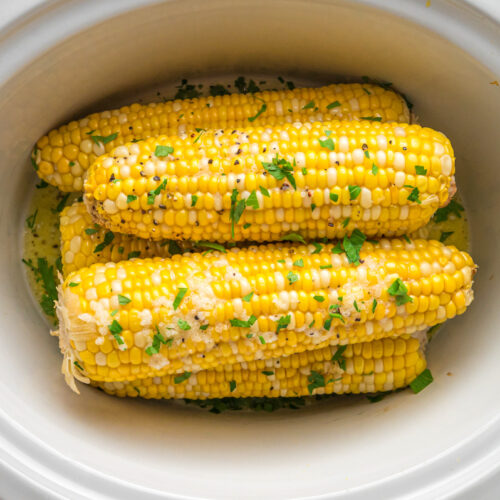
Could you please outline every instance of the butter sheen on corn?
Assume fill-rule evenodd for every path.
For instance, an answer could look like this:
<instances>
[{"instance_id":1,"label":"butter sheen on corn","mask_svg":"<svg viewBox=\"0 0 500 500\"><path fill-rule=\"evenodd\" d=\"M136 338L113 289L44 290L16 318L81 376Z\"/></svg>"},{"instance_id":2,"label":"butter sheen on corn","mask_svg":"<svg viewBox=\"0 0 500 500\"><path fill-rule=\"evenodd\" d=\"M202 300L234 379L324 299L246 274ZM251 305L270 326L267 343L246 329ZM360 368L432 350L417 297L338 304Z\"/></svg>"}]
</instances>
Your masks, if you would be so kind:
<instances>
[{"instance_id":1,"label":"butter sheen on corn","mask_svg":"<svg viewBox=\"0 0 500 500\"><path fill-rule=\"evenodd\" d=\"M70 274L60 288L58 307L60 348L64 355L63 370L70 385L76 390L73 378L102 382L127 381L211 369L218 366L275 358L341 344L351 344L410 334L427 328L463 313L473 298L471 286L475 267L469 255L435 241L416 240L411 242L395 239L364 244L360 252L360 266L349 264L345 255L332 253L333 244L323 245L320 250L311 245L283 244L236 249L223 253L177 255L170 259L145 259L93 265ZM400 306L388 292L389 286L398 278L404 282L412 301ZM158 342L157 352L150 353L157 333L169 342ZM248 326L232 325L235 319L248 322ZM185 294L175 307L176 300L183 289Z\"/></svg>"},{"instance_id":2,"label":"butter sheen on corn","mask_svg":"<svg viewBox=\"0 0 500 500\"><path fill-rule=\"evenodd\" d=\"M252 94L239 94L178 100L142 105L137 103L117 109L95 113L52 130L38 140L32 155L39 177L63 191L82 191L85 172L98 156L109 152L117 146L132 141L160 135L182 135L194 133L196 128L240 128L252 123L257 126L272 126L289 122L304 122L337 119L354 120L363 117L376 117L384 121L408 122L410 114L407 106L402 98L393 91L369 83L357 84L334 84L319 88L303 88L291 90L265 91ZM258 114L264 103L267 110Z\"/></svg>"},{"instance_id":3,"label":"butter sheen on corn","mask_svg":"<svg viewBox=\"0 0 500 500\"><path fill-rule=\"evenodd\" d=\"M358 228L368 237L395 236L410 233L427 223L434 212L448 201L454 173L454 154L450 142L442 133L414 124L365 122L321 122L240 129L210 130L200 134L198 139L163 136L121 146L97 159L87 173L84 200L95 221L111 230L152 239L204 239L221 242L232 240L277 241L293 231L307 238L340 238ZM240 200L247 204L240 217L234 217ZM171 154L158 156L158 148L168 147ZM288 168L288 177L279 169ZM285 168L278 161L288 162Z\"/></svg>"}]
</instances>

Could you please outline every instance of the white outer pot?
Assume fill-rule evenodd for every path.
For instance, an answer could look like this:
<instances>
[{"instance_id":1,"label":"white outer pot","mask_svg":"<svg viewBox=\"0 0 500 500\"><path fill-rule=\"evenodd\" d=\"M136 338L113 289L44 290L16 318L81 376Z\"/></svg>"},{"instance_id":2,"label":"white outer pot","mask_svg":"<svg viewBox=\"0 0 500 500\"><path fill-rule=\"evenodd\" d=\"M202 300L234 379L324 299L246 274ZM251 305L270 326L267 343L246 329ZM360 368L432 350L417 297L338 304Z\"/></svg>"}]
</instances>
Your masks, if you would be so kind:
<instances>
[{"instance_id":1,"label":"white outer pot","mask_svg":"<svg viewBox=\"0 0 500 500\"><path fill-rule=\"evenodd\" d=\"M433 1L427 9L424 0L255 0L165 1L143 0L47 1L8 24L0 35L0 260L0 319L0 498L37 498L148 499L161 498L341 498L345 499L442 498L491 498L500 488L500 401L497 396L499 374L500 342L495 341L499 323L499 225L498 120L500 113L500 89L488 82L500 79L500 9L494 2ZM468 208L472 226L472 252L481 269L476 280L476 300L466 315L449 323L431 346L429 360L436 382L418 396L400 392L375 405L352 399L331 402L301 411L270 414L210 414L164 403L118 400L84 387L80 398L68 391L59 372L59 354L30 299L20 262L20 234L26 197L34 177L27 160L32 143L47 129L97 105L98 100L148 84L199 74L219 74L226 71L243 73L253 71L314 76L327 80L337 75L368 75L396 82L414 101L422 122L444 131L453 141L457 156L457 179Z\"/></svg>"}]
</instances>

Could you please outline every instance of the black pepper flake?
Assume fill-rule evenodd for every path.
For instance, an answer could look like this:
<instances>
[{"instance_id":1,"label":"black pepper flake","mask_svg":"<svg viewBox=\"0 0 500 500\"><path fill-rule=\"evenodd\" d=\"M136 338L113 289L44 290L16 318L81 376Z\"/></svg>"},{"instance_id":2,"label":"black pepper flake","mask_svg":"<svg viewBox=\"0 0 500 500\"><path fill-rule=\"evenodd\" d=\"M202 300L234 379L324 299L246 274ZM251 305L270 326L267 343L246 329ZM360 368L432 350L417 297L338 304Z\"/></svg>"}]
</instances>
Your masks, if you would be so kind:
<instances>
[{"instance_id":1,"label":"black pepper flake","mask_svg":"<svg viewBox=\"0 0 500 500\"><path fill-rule=\"evenodd\" d=\"M144 171L140 171L140 175L143 177L147 176L146 175Z\"/></svg>"},{"instance_id":2,"label":"black pepper flake","mask_svg":"<svg viewBox=\"0 0 500 500\"><path fill-rule=\"evenodd\" d=\"M265 146L263 149L263 152L266 152L267 150L267 149Z\"/></svg>"},{"instance_id":3,"label":"black pepper flake","mask_svg":"<svg viewBox=\"0 0 500 500\"><path fill-rule=\"evenodd\" d=\"M360 322L360 318L355 318L355 322Z\"/></svg>"},{"instance_id":4,"label":"black pepper flake","mask_svg":"<svg viewBox=\"0 0 500 500\"><path fill-rule=\"evenodd\" d=\"M125 224L125 220L121 219L121 223L124 224Z\"/></svg>"},{"instance_id":5,"label":"black pepper flake","mask_svg":"<svg viewBox=\"0 0 500 500\"><path fill-rule=\"evenodd\" d=\"M243 152L241 148L239 148L236 153L238 155L242 153Z\"/></svg>"},{"instance_id":6,"label":"black pepper flake","mask_svg":"<svg viewBox=\"0 0 500 500\"><path fill-rule=\"evenodd\" d=\"M239 163L239 160L235 160L234 163L234 165L239 165L240 161Z\"/></svg>"},{"instance_id":7,"label":"black pepper flake","mask_svg":"<svg viewBox=\"0 0 500 500\"><path fill-rule=\"evenodd\" d=\"M115 180L115 176L114 173L112 173L109 179L109 182L113 182Z\"/></svg>"},{"instance_id":8,"label":"black pepper flake","mask_svg":"<svg viewBox=\"0 0 500 500\"><path fill-rule=\"evenodd\" d=\"M239 183L240 183L241 179L237 179L236 182Z\"/></svg>"},{"instance_id":9,"label":"black pepper flake","mask_svg":"<svg viewBox=\"0 0 500 500\"><path fill-rule=\"evenodd\" d=\"M408 147L404 146L401 148L405 151L408 149L406 148Z\"/></svg>"},{"instance_id":10,"label":"black pepper flake","mask_svg":"<svg viewBox=\"0 0 500 500\"><path fill-rule=\"evenodd\" d=\"M335 226L334 225L333 222L328 222L328 226L331 227Z\"/></svg>"},{"instance_id":11,"label":"black pepper flake","mask_svg":"<svg viewBox=\"0 0 500 500\"><path fill-rule=\"evenodd\" d=\"M236 130L232 130L231 135L236 133Z\"/></svg>"},{"instance_id":12,"label":"black pepper flake","mask_svg":"<svg viewBox=\"0 0 500 500\"><path fill-rule=\"evenodd\" d=\"M213 162L213 159L209 159L208 162L210 164L214 163Z\"/></svg>"},{"instance_id":13,"label":"black pepper flake","mask_svg":"<svg viewBox=\"0 0 500 500\"><path fill-rule=\"evenodd\" d=\"M199 227L197 226L199 226L199 221L195 221L195 226Z\"/></svg>"},{"instance_id":14,"label":"black pepper flake","mask_svg":"<svg viewBox=\"0 0 500 500\"><path fill-rule=\"evenodd\" d=\"M194 318L195 320L199 320L199 319L198 315L195 315Z\"/></svg>"},{"instance_id":15,"label":"black pepper flake","mask_svg":"<svg viewBox=\"0 0 500 500\"><path fill-rule=\"evenodd\" d=\"M368 149L368 145L365 143L363 144L362 145L362 150L365 151Z\"/></svg>"},{"instance_id":16,"label":"black pepper flake","mask_svg":"<svg viewBox=\"0 0 500 500\"><path fill-rule=\"evenodd\" d=\"M160 181L160 177L156 175L152 178L156 181Z\"/></svg>"},{"instance_id":17,"label":"black pepper flake","mask_svg":"<svg viewBox=\"0 0 500 500\"><path fill-rule=\"evenodd\" d=\"M158 225L159 223L157 220L153 219L153 223L154 225Z\"/></svg>"},{"instance_id":18,"label":"black pepper flake","mask_svg":"<svg viewBox=\"0 0 500 500\"><path fill-rule=\"evenodd\" d=\"M392 144L394 142L391 140L389 140L389 144Z\"/></svg>"},{"instance_id":19,"label":"black pepper flake","mask_svg":"<svg viewBox=\"0 0 500 500\"><path fill-rule=\"evenodd\" d=\"M143 208L141 211L142 214L146 214L146 212Z\"/></svg>"},{"instance_id":20,"label":"black pepper flake","mask_svg":"<svg viewBox=\"0 0 500 500\"><path fill-rule=\"evenodd\" d=\"M159 208L162 209L166 209L166 206L163 204L159 204Z\"/></svg>"}]
</instances>

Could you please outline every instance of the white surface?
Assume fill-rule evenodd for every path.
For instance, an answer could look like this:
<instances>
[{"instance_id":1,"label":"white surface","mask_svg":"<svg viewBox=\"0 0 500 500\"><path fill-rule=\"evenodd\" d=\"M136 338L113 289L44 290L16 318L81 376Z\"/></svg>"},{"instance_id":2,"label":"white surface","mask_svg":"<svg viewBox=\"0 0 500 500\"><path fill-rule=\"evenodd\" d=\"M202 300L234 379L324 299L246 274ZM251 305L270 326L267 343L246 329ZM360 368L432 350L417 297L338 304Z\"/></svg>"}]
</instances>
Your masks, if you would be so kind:
<instances>
[{"instance_id":1,"label":"white surface","mask_svg":"<svg viewBox=\"0 0 500 500\"><path fill-rule=\"evenodd\" d=\"M499 483L493 477L500 463L500 401L496 398L500 353L500 343L495 342L499 322L498 299L499 198L500 181L497 168L498 117L500 113L500 89L488 83L500 77L498 27L476 10L462 7L463 2L413 1L367 0L363 2L282 0L249 2L224 0L167 2L98 24L113 13L156 2L129 0L100 2L77 0L70 2L49 2L50 12L41 11L28 23L20 19L0 39L0 149L3 153L0 168L0 296L1 335L0 340L0 459L6 464L0 471L0 497L9 499L22 497L113 498L209 497L214 498L273 498L310 497L362 499L473 497L486 499ZM393 81L412 98L422 121L449 134L457 153L457 179L468 206L473 229L473 254L480 267L476 285L476 300L467 315L450 323L431 346L430 364L437 382L417 396L401 392L373 406L357 400L334 402L298 412L213 415L163 403L117 400L86 388L78 398L67 389L60 374L56 340L49 338L31 302L23 279L17 243L23 216L18 209L33 177L26 160L33 142L50 127L119 93L192 74L214 73L255 71L312 76L327 80L338 74L379 77ZM419 19L425 29L406 21L402 17ZM401 18L372 8L380 4ZM492 489L478 490L477 483L483 479Z\"/></svg>"}]
</instances>

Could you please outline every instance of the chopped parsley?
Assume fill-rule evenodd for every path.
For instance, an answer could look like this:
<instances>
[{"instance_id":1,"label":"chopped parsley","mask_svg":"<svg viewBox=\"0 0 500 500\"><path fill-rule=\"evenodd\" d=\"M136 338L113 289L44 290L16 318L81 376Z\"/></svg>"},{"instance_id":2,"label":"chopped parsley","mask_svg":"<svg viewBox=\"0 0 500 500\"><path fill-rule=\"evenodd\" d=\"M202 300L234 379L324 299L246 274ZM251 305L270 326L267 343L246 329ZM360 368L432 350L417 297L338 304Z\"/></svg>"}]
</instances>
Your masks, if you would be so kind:
<instances>
[{"instance_id":1,"label":"chopped parsley","mask_svg":"<svg viewBox=\"0 0 500 500\"><path fill-rule=\"evenodd\" d=\"M127 195L127 204L128 204L136 200L137 200L138 197L135 195Z\"/></svg>"},{"instance_id":2,"label":"chopped parsley","mask_svg":"<svg viewBox=\"0 0 500 500\"><path fill-rule=\"evenodd\" d=\"M409 238L405 233L404 235L401 236L405 239L406 242L411 244L411 240Z\"/></svg>"},{"instance_id":3,"label":"chopped parsley","mask_svg":"<svg viewBox=\"0 0 500 500\"><path fill-rule=\"evenodd\" d=\"M346 368L346 361L343 355L346 349L347 349L347 345L339 345L335 353L334 353L332 357L331 360L332 363L338 363L339 367L343 370L347 369Z\"/></svg>"},{"instance_id":4,"label":"chopped parsley","mask_svg":"<svg viewBox=\"0 0 500 500\"><path fill-rule=\"evenodd\" d=\"M325 298L322 296L315 295L314 297L313 295L313 299L319 302L324 302Z\"/></svg>"},{"instance_id":5,"label":"chopped parsley","mask_svg":"<svg viewBox=\"0 0 500 500\"><path fill-rule=\"evenodd\" d=\"M149 192L148 193L147 200L147 204L149 205L153 205L155 201L156 196L158 196L161 192L161 191L165 190L167 183L167 179L166 177L156 189Z\"/></svg>"},{"instance_id":6,"label":"chopped parsley","mask_svg":"<svg viewBox=\"0 0 500 500\"><path fill-rule=\"evenodd\" d=\"M36 184L35 187L37 189L42 189L47 187L50 185L47 182L42 179L41 179L39 184ZM72 161L71 163L70 161L70 167L71 165ZM33 159L32 160L33 162Z\"/></svg>"},{"instance_id":7,"label":"chopped parsley","mask_svg":"<svg viewBox=\"0 0 500 500\"><path fill-rule=\"evenodd\" d=\"M195 85L189 84L187 79L182 79L181 85L175 87L178 89L173 99L190 99L199 97L203 94L197 90Z\"/></svg>"},{"instance_id":8,"label":"chopped parsley","mask_svg":"<svg viewBox=\"0 0 500 500\"><path fill-rule=\"evenodd\" d=\"M123 345L124 341L120 335L120 334L123 330L122 326L118 322L117 320L113 320L113 321L109 326L108 324L108 329L115 339L118 345Z\"/></svg>"},{"instance_id":9,"label":"chopped parsley","mask_svg":"<svg viewBox=\"0 0 500 500\"><path fill-rule=\"evenodd\" d=\"M342 224L343 228L346 228L350 221L350 217L347 217L343 222Z\"/></svg>"},{"instance_id":10,"label":"chopped parsley","mask_svg":"<svg viewBox=\"0 0 500 500\"><path fill-rule=\"evenodd\" d=\"M408 289L404 283L400 278L397 278L390 286L387 291L390 295L395 297L396 301L396 305L399 306L403 305L409 302L413 302L413 300L408 294Z\"/></svg>"},{"instance_id":11,"label":"chopped parsley","mask_svg":"<svg viewBox=\"0 0 500 500\"><path fill-rule=\"evenodd\" d=\"M359 308L359 307L356 300L354 300L353 305L356 311L360 313L362 311Z\"/></svg>"},{"instance_id":12,"label":"chopped parsley","mask_svg":"<svg viewBox=\"0 0 500 500\"><path fill-rule=\"evenodd\" d=\"M320 265L320 269L328 269L334 267L330 264L326 264L328 265Z\"/></svg>"},{"instance_id":13,"label":"chopped parsley","mask_svg":"<svg viewBox=\"0 0 500 500\"><path fill-rule=\"evenodd\" d=\"M344 252L344 251L341 246L340 242L337 242L335 246L331 250L333 254L340 254Z\"/></svg>"},{"instance_id":14,"label":"chopped parsley","mask_svg":"<svg viewBox=\"0 0 500 500\"><path fill-rule=\"evenodd\" d=\"M177 375L174 378L174 383L177 384L181 383L185 381L191 376L191 372L184 372L183 374Z\"/></svg>"},{"instance_id":15,"label":"chopped parsley","mask_svg":"<svg viewBox=\"0 0 500 500\"><path fill-rule=\"evenodd\" d=\"M118 294L118 299L119 305L126 305L130 303L131 301L132 300L128 297L120 294Z\"/></svg>"},{"instance_id":16,"label":"chopped parsley","mask_svg":"<svg viewBox=\"0 0 500 500\"><path fill-rule=\"evenodd\" d=\"M421 200L419 198L419 191L418 187L416 187L409 185L404 185L404 187L411 188L413 189L407 198L407 200L415 202L419 204L421 203Z\"/></svg>"},{"instance_id":17,"label":"chopped parsley","mask_svg":"<svg viewBox=\"0 0 500 500\"><path fill-rule=\"evenodd\" d=\"M304 262L302 258L299 259L293 262L293 265L299 267L304 267Z\"/></svg>"},{"instance_id":18,"label":"chopped parsley","mask_svg":"<svg viewBox=\"0 0 500 500\"><path fill-rule=\"evenodd\" d=\"M231 235L233 239L235 238L234 227L239 221L245 209L246 205L246 200L243 199L237 200L239 193L237 189L233 189L231 196L230 218L231 222Z\"/></svg>"},{"instance_id":19,"label":"chopped parsley","mask_svg":"<svg viewBox=\"0 0 500 500\"><path fill-rule=\"evenodd\" d=\"M246 82L245 77L241 76L239 76L234 82L234 86L242 93L252 93L259 92L260 90L253 80L249 80L248 85Z\"/></svg>"},{"instance_id":20,"label":"chopped parsley","mask_svg":"<svg viewBox=\"0 0 500 500\"><path fill-rule=\"evenodd\" d=\"M365 117L361 117L362 120L364 120L376 122L380 122L382 121L382 117L379 117L367 116Z\"/></svg>"},{"instance_id":21,"label":"chopped parsley","mask_svg":"<svg viewBox=\"0 0 500 500\"><path fill-rule=\"evenodd\" d=\"M377 306L377 300L375 299L373 299L371 310L374 314Z\"/></svg>"},{"instance_id":22,"label":"chopped parsley","mask_svg":"<svg viewBox=\"0 0 500 500\"><path fill-rule=\"evenodd\" d=\"M343 240L343 246L347 256L348 262L356 265L360 265L359 253L366 239L366 237L360 230L356 228L351 235L351 237L345 236Z\"/></svg>"},{"instance_id":23,"label":"chopped parsley","mask_svg":"<svg viewBox=\"0 0 500 500\"><path fill-rule=\"evenodd\" d=\"M416 175L425 175L427 174L427 170L423 166L419 165L415 165L415 169Z\"/></svg>"},{"instance_id":24,"label":"chopped parsley","mask_svg":"<svg viewBox=\"0 0 500 500\"><path fill-rule=\"evenodd\" d=\"M456 201L452 199L447 206L438 209L433 217L434 222L439 223L448 220L449 215L453 214L459 218L463 217L460 213L464 211L464 207Z\"/></svg>"},{"instance_id":25,"label":"chopped parsley","mask_svg":"<svg viewBox=\"0 0 500 500\"><path fill-rule=\"evenodd\" d=\"M279 319L277 325L276 334L278 334L281 329L285 329L290 324L291 320L291 315L289 314L280 318Z\"/></svg>"},{"instance_id":26,"label":"chopped parsley","mask_svg":"<svg viewBox=\"0 0 500 500\"><path fill-rule=\"evenodd\" d=\"M315 250L310 254L316 254L320 253L323 248L323 247L320 243L314 242L310 243L315 247Z\"/></svg>"},{"instance_id":27,"label":"chopped parsley","mask_svg":"<svg viewBox=\"0 0 500 500\"><path fill-rule=\"evenodd\" d=\"M224 86L220 84L215 84L217 85L210 85L209 88L209 94L214 97L217 96L227 95L231 94L229 92Z\"/></svg>"},{"instance_id":28,"label":"chopped parsley","mask_svg":"<svg viewBox=\"0 0 500 500\"><path fill-rule=\"evenodd\" d=\"M334 151L335 149L335 144L332 138L328 137L327 139L323 140L322 139L318 139L319 142L321 147L324 147L331 151Z\"/></svg>"},{"instance_id":29,"label":"chopped parsley","mask_svg":"<svg viewBox=\"0 0 500 500\"><path fill-rule=\"evenodd\" d=\"M246 302L250 302L254 294L253 290L252 292L251 292L243 297L242 300Z\"/></svg>"},{"instance_id":30,"label":"chopped parsley","mask_svg":"<svg viewBox=\"0 0 500 500\"><path fill-rule=\"evenodd\" d=\"M230 320L230 322L231 326L236 327L249 328L256 322L257 318L256 316L252 315L251 315L247 321L235 318Z\"/></svg>"},{"instance_id":31,"label":"chopped parsley","mask_svg":"<svg viewBox=\"0 0 500 500\"><path fill-rule=\"evenodd\" d=\"M360 195L361 191L361 187L360 187L356 185L350 185L348 186L350 198L351 201L354 200Z\"/></svg>"},{"instance_id":32,"label":"chopped parsley","mask_svg":"<svg viewBox=\"0 0 500 500\"><path fill-rule=\"evenodd\" d=\"M313 395L312 394L315 389L325 387L325 380L323 375L316 371L312 370L311 370L310 374L308 377L308 383L309 381L308 388L309 394Z\"/></svg>"},{"instance_id":33,"label":"chopped parsley","mask_svg":"<svg viewBox=\"0 0 500 500\"><path fill-rule=\"evenodd\" d=\"M181 330L182 330L186 331L191 329L191 327L188 322L183 319L178 319L177 324Z\"/></svg>"},{"instance_id":34,"label":"chopped parsley","mask_svg":"<svg viewBox=\"0 0 500 500\"><path fill-rule=\"evenodd\" d=\"M198 328L200 328L200 330L204 331L208 329L209 324L204 324L206 325L202 325Z\"/></svg>"},{"instance_id":35,"label":"chopped parsley","mask_svg":"<svg viewBox=\"0 0 500 500\"><path fill-rule=\"evenodd\" d=\"M176 296L173 303L173 309L176 311L179 306L181 302L186 294L188 290L188 288L180 287Z\"/></svg>"},{"instance_id":36,"label":"chopped parsley","mask_svg":"<svg viewBox=\"0 0 500 500\"><path fill-rule=\"evenodd\" d=\"M196 195L192 195L191 200L191 207L194 207L196 204L198 200L198 196Z\"/></svg>"},{"instance_id":37,"label":"chopped parsley","mask_svg":"<svg viewBox=\"0 0 500 500\"><path fill-rule=\"evenodd\" d=\"M290 285L291 285L299 280L299 276L291 271L287 274L287 278L288 280Z\"/></svg>"},{"instance_id":38,"label":"chopped parsley","mask_svg":"<svg viewBox=\"0 0 500 500\"><path fill-rule=\"evenodd\" d=\"M259 189L263 196L265 196L269 198L270 196L270 194L268 190L262 186L259 186Z\"/></svg>"},{"instance_id":39,"label":"chopped parsley","mask_svg":"<svg viewBox=\"0 0 500 500\"><path fill-rule=\"evenodd\" d=\"M70 282L68 286L71 287L75 287L79 285L81 283L71 282Z\"/></svg>"},{"instance_id":40,"label":"chopped parsley","mask_svg":"<svg viewBox=\"0 0 500 500\"><path fill-rule=\"evenodd\" d=\"M90 136L93 142L98 145L100 144L105 145L112 141L116 139L118 135L118 132L111 134L107 136L91 135L88 133Z\"/></svg>"},{"instance_id":41,"label":"chopped parsley","mask_svg":"<svg viewBox=\"0 0 500 500\"><path fill-rule=\"evenodd\" d=\"M257 118L267 110L267 105L264 101L264 100L260 98L255 98L258 99L260 101L262 101L262 104L260 108L254 116L250 117L248 117L248 121L251 122L255 121Z\"/></svg>"},{"instance_id":42,"label":"chopped parsley","mask_svg":"<svg viewBox=\"0 0 500 500\"><path fill-rule=\"evenodd\" d=\"M382 400L387 396L387 392L383 392L372 396L371 395L367 395L366 398L370 403L376 403Z\"/></svg>"},{"instance_id":43,"label":"chopped parsley","mask_svg":"<svg viewBox=\"0 0 500 500\"><path fill-rule=\"evenodd\" d=\"M315 102L312 100L310 101L305 105L304 105L302 109L304 110L309 109L313 109L315 106Z\"/></svg>"},{"instance_id":44,"label":"chopped parsley","mask_svg":"<svg viewBox=\"0 0 500 500\"><path fill-rule=\"evenodd\" d=\"M448 232L442 231L439 240L440 242L444 243L450 235L451 236L454 232L455 231L450 231Z\"/></svg>"},{"instance_id":45,"label":"chopped parsley","mask_svg":"<svg viewBox=\"0 0 500 500\"><path fill-rule=\"evenodd\" d=\"M284 158L279 158L277 153L271 163L267 162L262 162L264 169L277 180L287 179L296 191L296 182L293 173L294 170L292 164Z\"/></svg>"},{"instance_id":46,"label":"chopped parsley","mask_svg":"<svg viewBox=\"0 0 500 500\"><path fill-rule=\"evenodd\" d=\"M252 207L255 210L259 208L259 205L256 192L257 191L253 190L246 200L246 206Z\"/></svg>"},{"instance_id":47,"label":"chopped parsley","mask_svg":"<svg viewBox=\"0 0 500 500\"><path fill-rule=\"evenodd\" d=\"M205 132L206 132L206 130L201 128L195 128L196 132L198 132L198 135L193 142L193 144L197 143Z\"/></svg>"},{"instance_id":48,"label":"chopped parsley","mask_svg":"<svg viewBox=\"0 0 500 500\"><path fill-rule=\"evenodd\" d=\"M328 104L326 107L328 110L341 106L340 102L338 100Z\"/></svg>"},{"instance_id":49,"label":"chopped parsley","mask_svg":"<svg viewBox=\"0 0 500 500\"><path fill-rule=\"evenodd\" d=\"M156 326L156 334L154 335L152 345L146 349L146 353L151 356L155 354L159 353L161 345L162 343L170 347L173 343L173 338L166 339L160 332L158 326Z\"/></svg>"},{"instance_id":50,"label":"chopped parsley","mask_svg":"<svg viewBox=\"0 0 500 500\"><path fill-rule=\"evenodd\" d=\"M305 241L303 237L300 234L296 233L289 233L281 238L281 241L293 241L298 242L305 243Z\"/></svg>"},{"instance_id":51,"label":"chopped parsley","mask_svg":"<svg viewBox=\"0 0 500 500\"><path fill-rule=\"evenodd\" d=\"M115 309L110 312L110 316L113 317L119 312L118 309Z\"/></svg>"},{"instance_id":52,"label":"chopped parsley","mask_svg":"<svg viewBox=\"0 0 500 500\"><path fill-rule=\"evenodd\" d=\"M428 369L426 369L422 372L409 384L412 391L416 394L422 391L426 387L434 381L431 371Z\"/></svg>"},{"instance_id":53,"label":"chopped parsley","mask_svg":"<svg viewBox=\"0 0 500 500\"><path fill-rule=\"evenodd\" d=\"M378 166L374 163L372 163L372 167L371 171L373 175L378 175L376 174L380 171L379 170Z\"/></svg>"},{"instance_id":54,"label":"chopped parsley","mask_svg":"<svg viewBox=\"0 0 500 500\"><path fill-rule=\"evenodd\" d=\"M38 209L36 209L34 213L26 218L26 223L27 227L31 230L33 230L36 222L36 218L38 213Z\"/></svg>"},{"instance_id":55,"label":"chopped parsley","mask_svg":"<svg viewBox=\"0 0 500 500\"><path fill-rule=\"evenodd\" d=\"M165 157L169 155L174 153L174 148L170 146L162 145L157 145L154 152L155 156L160 157Z\"/></svg>"},{"instance_id":56,"label":"chopped parsley","mask_svg":"<svg viewBox=\"0 0 500 500\"><path fill-rule=\"evenodd\" d=\"M84 369L76 359L74 362L74 365L82 371L84 370Z\"/></svg>"},{"instance_id":57,"label":"chopped parsley","mask_svg":"<svg viewBox=\"0 0 500 500\"><path fill-rule=\"evenodd\" d=\"M230 392L232 392L236 389L236 385L237 385L235 380L231 380L229 383Z\"/></svg>"},{"instance_id":58,"label":"chopped parsley","mask_svg":"<svg viewBox=\"0 0 500 500\"><path fill-rule=\"evenodd\" d=\"M60 201L57 206L55 210L56 213L58 213L62 212L71 193L67 193Z\"/></svg>"},{"instance_id":59,"label":"chopped parsley","mask_svg":"<svg viewBox=\"0 0 500 500\"><path fill-rule=\"evenodd\" d=\"M243 225L243 229L247 229L252 226L251 225L250 223L246 223Z\"/></svg>"},{"instance_id":60,"label":"chopped parsley","mask_svg":"<svg viewBox=\"0 0 500 500\"><path fill-rule=\"evenodd\" d=\"M87 228L85 229L85 233L88 235L92 235L98 232L99 231L99 227L94 227L96 228Z\"/></svg>"},{"instance_id":61,"label":"chopped parsley","mask_svg":"<svg viewBox=\"0 0 500 500\"><path fill-rule=\"evenodd\" d=\"M269 371L265 370L261 372L263 375L270 376L274 375L274 371Z\"/></svg>"},{"instance_id":62,"label":"chopped parsley","mask_svg":"<svg viewBox=\"0 0 500 500\"><path fill-rule=\"evenodd\" d=\"M109 231L107 231L104 236L104 237L103 241L96 246L93 253L97 253L102 251L105 247L109 246L114 239L115 236L113 232Z\"/></svg>"},{"instance_id":63,"label":"chopped parsley","mask_svg":"<svg viewBox=\"0 0 500 500\"><path fill-rule=\"evenodd\" d=\"M131 259L140 257L141 253L141 251L133 251L128 253L127 258L128 260Z\"/></svg>"},{"instance_id":64,"label":"chopped parsley","mask_svg":"<svg viewBox=\"0 0 500 500\"><path fill-rule=\"evenodd\" d=\"M266 342L263 336L262 335L258 335L260 336L258 337L261 344L264 344L262 345L266 344Z\"/></svg>"},{"instance_id":65,"label":"chopped parsley","mask_svg":"<svg viewBox=\"0 0 500 500\"><path fill-rule=\"evenodd\" d=\"M196 243L196 245L205 248L210 248L208 249L219 251L223 253L227 253L226 249L223 245L206 241L200 241Z\"/></svg>"},{"instance_id":66,"label":"chopped parsley","mask_svg":"<svg viewBox=\"0 0 500 500\"><path fill-rule=\"evenodd\" d=\"M330 192L329 197L331 201L336 202L338 201L339 197L337 194Z\"/></svg>"}]
</instances>

